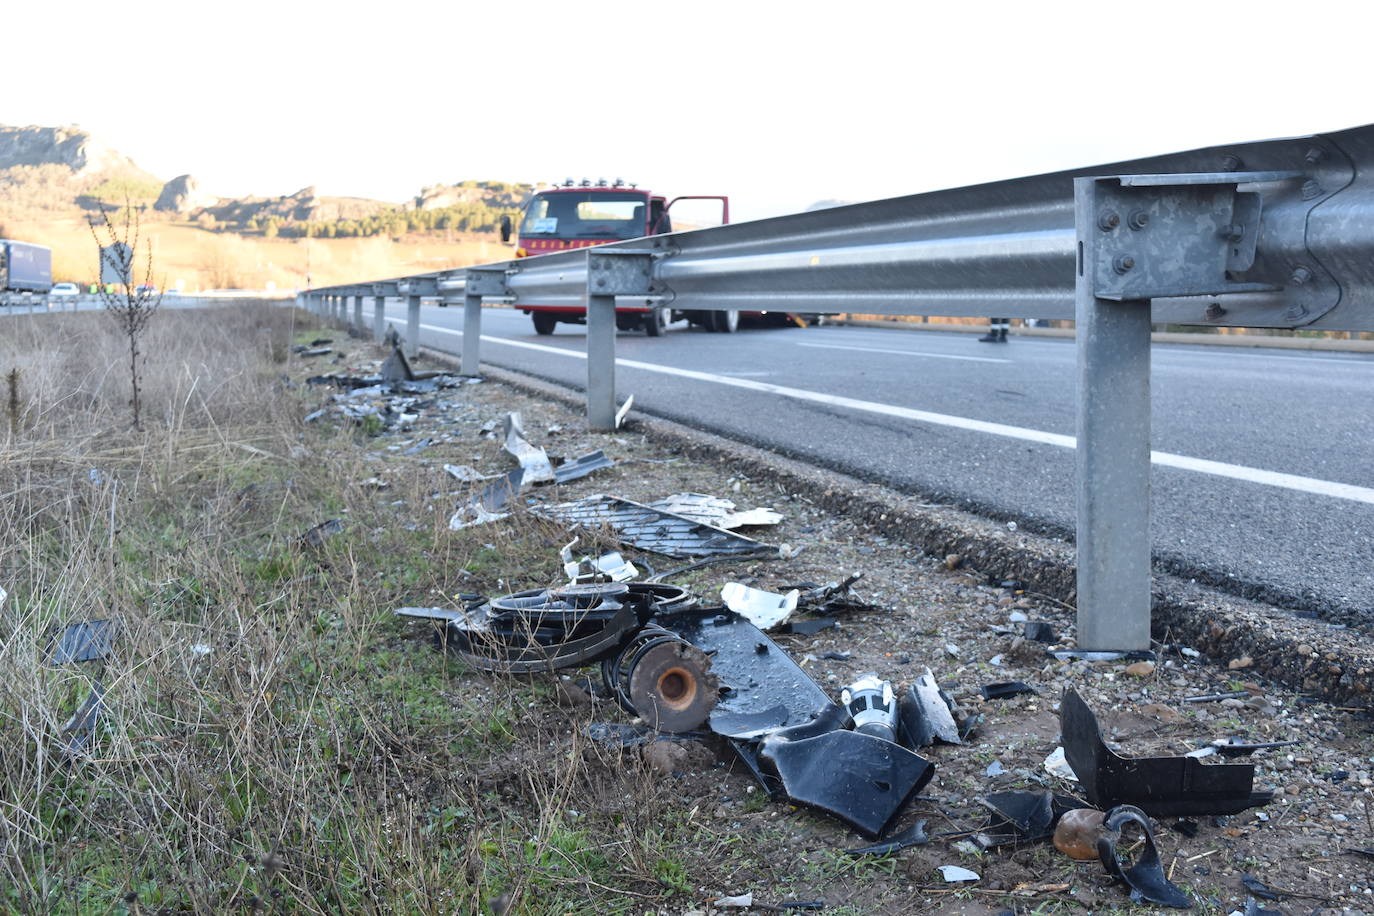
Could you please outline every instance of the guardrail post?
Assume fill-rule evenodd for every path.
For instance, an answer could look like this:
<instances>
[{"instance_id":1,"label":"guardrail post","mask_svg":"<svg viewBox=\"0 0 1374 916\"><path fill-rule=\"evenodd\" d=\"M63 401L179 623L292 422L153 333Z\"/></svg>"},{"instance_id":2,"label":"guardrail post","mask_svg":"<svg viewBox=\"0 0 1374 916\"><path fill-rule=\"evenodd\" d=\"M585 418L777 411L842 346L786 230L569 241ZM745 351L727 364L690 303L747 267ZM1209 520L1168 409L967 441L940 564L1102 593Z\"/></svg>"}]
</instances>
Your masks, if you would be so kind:
<instances>
[{"instance_id":1,"label":"guardrail post","mask_svg":"<svg viewBox=\"0 0 1374 916\"><path fill-rule=\"evenodd\" d=\"M615 429L616 398L615 383L615 338L616 332L615 295L593 295L589 293L586 298L588 379L587 386L587 413L591 430L607 431Z\"/></svg>"},{"instance_id":2,"label":"guardrail post","mask_svg":"<svg viewBox=\"0 0 1374 916\"><path fill-rule=\"evenodd\" d=\"M374 304L373 325L372 327L374 342L381 342L385 336L385 306L386 296L377 293L374 297Z\"/></svg>"},{"instance_id":3,"label":"guardrail post","mask_svg":"<svg viewBox=\"0 0 1374 916\"><path fill-rule=\"evenodd\" d=\"M650 296L654 254L645 251L588 249L586 295L588 380L587 389L589 427L594 430L606 431L613 430L616 424L615 347L617 295Z\"/></svg>"},{"instance_id":4,"label":"guardrail post","mask_svg":"<svg viewBox=\"0 0 1374 916\"><path fill-rule=\"evenodd\" d=\"M407 299L407 324L405 349L408 357L418 356L419 348L421 295L409 295Z\"/></svg>"},{"instance_id":5,"label":"guardrail post","mask_svg":"<svg viewBox=\"0 0 1374 916\"><path fill-rule=\"evenodd\" d=\"M1077 376L1077 645L1083 650L1132 650L1149 648L1151 613L1150 471L1150 348L1151 312L1149 299L1098 299L1095 283L1099 257L1111 257L1098 246L1100 215L1095 179L1076 179L1076 215L1079 242L1076 274Z\"/></svg>"},{"instance_id":6,"label":"guardrail post","mask_svg":"<svg viewBox=\"0 0 1374 916\"><path fill-rule=\"evenodd\" d=\"M352 327L360 332L365 328L363 317L363 295L355 293L353 297L353 312Z\"/></svg>"},{"instance_id":7,"label":"guardrail post","mask_svg":"<svg viewBox=\"0 0 1374 916\"><path fill-rule=\"evenodd\" d=\"M480 293L466 293L464 301L464 317L461 362L461 371L463 375L473 377L480 375L480 345L482 306L483 298Z\"/></svg>"}]
</instances>

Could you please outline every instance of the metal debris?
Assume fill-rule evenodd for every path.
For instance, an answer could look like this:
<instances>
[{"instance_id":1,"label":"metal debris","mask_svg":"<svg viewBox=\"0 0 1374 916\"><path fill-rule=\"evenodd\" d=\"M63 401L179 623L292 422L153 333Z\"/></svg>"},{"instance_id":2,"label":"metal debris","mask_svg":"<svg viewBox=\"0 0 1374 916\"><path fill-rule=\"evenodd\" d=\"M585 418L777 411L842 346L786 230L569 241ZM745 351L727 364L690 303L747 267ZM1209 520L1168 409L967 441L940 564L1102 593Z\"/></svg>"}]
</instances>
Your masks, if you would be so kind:
<instances>
[{"instance_id":1,"label":"metal debris","mask_svg":"<svg viewBox=\"0 0 1374 916\"><path fill-rule=\"evenodd\" d=\"M613 467L615 463L606 456L603 450L598 450L564 462L554 469L556 483L562 484L577 480L587 476L595 471Z\"/></svg>"},{"instance_id":2,"label":"metal debris","mask_svg":"<svg viewBox=\"0 0 1374 916\"><path fill-rule=\"evenodd\" d=\"M1173 908L1191 908L1193 904L1188 894L1168 880L1164 872L1149 819L1140 808L1130 805L1120 805L1106 812L1102 833L1097 840L1099 858L1107 872L1130 887L1132 900L1141 900ZM1144 847L1135 864L1123 870L1118 853L1118 844L1121 838L1121 827L1131 823L1136 824L1143 833Z\"/></svg>"},{"instance_id":3,"label":"metal debris","mask_svg":"<svg viewBox=\"0 0 1374 916\"><path fill-rule=\"evenodd\" d=\"M345 528L345 523L340 519L329 519L309 529L300 536L300 541L312 548L322 548L326 540L342 532Z\"/></svg>"},{"instance_id":4,"label":"metal debris","mask_svg":"<svg viewBox=\"0 0 1374 916\"><path fill-rule=\"evenodd\" d=\"M56 665L89 661L103 658L110 653L117 625L115 621L108 619L98 619L91 621L70 625L64 629L55 643L48 661L49 665Z\"/></svg>"},{"instance_id":5,"label":"metal debris","mask_svg":"<svg viewBox=\"0 0 1374 916\"><path fill-rule=\"evenodd\" d=\"M616 412L614 419L614 428L619 429L623 423L632 407L634 400L634 396L630 395L623 403Z\"/></svg>"},{"instance_id":6,"label":"metal debris","mask_svg":"<svg viewBox=\"0 0 1374 916\"><path fill-rule=\"evenodd\" d=\"M595 557L585 555L575 559L572 550L579 540L575 539L560 550L560 555L565 573L573 583L583 583L599 581L609 581L622 582L634 580L639 577L639 570L618 552L608 552Z\"/></svg>"},{"instance_id":7,"label":"metal debris","mask_svg":"<svg viewBox=\"0 0 1374 916\"><path fill-rule=\"evenodd\" d=\"M1253 791L1254 765L1248 764L1204 765L1199 759L1184 757L1124 758L1114 753L1103 741L1095 715L1075 691L1067 690L1061 703L1060 718L1066 759L1081 782L1088 801L1100 809L1120 805L1134 805L1154 816L1179 816L1205 814L1229 814L1270 802L1274 793Z\"/></svg>"},{"instance_id":8,"label":"metal debris","mask_svg":"<svg viewBox=\"0 0 1374 916\"><path fill-rule=\"evenodd\" d=\"M721 589L721 601L731 610L742 615L761 630L768 630L787 620L797 607L799 593L795 588L783 595L749 587L737 582L728 582Z\"/></svg>"},{"instance_id":9,"label":"metal debris","mask_svg":"<svg viewBox=\"0 0 1374 916\"><path fill-rule=\"evenodd\" d=\"M1300 745L1300 741L1294 740L1260 743L1248 743L1236 738L1232 737L1214 740L1204 747L1190 752L1184 756L1196 758L1202 758L1218 754L1228 758L1250 755L1258 751Z\"/></svg>"},{"instance_id":10,"label":"metal debris","mask_svg":"<svg viewBox=\"0 0 1374 916\"><path fill-rule=\"evenodd\" d=\"M759 508L736 513L736 505L733 501L703 494L689 492L676 494L649 503L652 507L677 514L711 526L728 530L740 527L777 525L784 517L770 508Z\"/></svg>"},{"instance_id":11,"label":"metal debris","mask_svg":"<svg viewBox=\"0 0 1374 916\"><path fill-rule=\"evenodd\" d=\"M1053 626L1047 622L1027 620L1023 625L1023 635L1025 639L1046 644L1052 644L1059 639Z\"/></svg>"},{"instance_id":12,"label":"metal debris","mask_svg":"<svg viewBox=\"0 0 1374 916\"><path fill-rule=\"evenodd\" d=\"M382 364L380 371L381 377L387 381L415 381L415 375L407 358L399 347L394 347L391 353Z\"/></svg>"},{"instance_id":13,"label":"metal debris","mask_svg":"<svg viewBox=\"0 0 1374 916\"><path fill-rule=\"evenodd\" d=\"M460 530L489 522L507 518L509 513L503 511L520 491L524 472L524 468L515 468L502 477L497 479L475 494L468 503L458 508L450 518L448 527L452 530Z\"/></svg>"},{"instance_id":14,"label":"metal debris","mask_svg":"<svg viewBox=\"0 0 1374 916\"><path fill-rule=\"evenodd\" d=\"M502 475L486 475L482 474L470 466L445 464L442 469L455 479L461 482L477 482L493 480Z\"/></svg>"},{"instance_id":15,"label":"metal debris","mask_svg":"<svg viewBox=\"0 0 1374 916\"><path fill-rule=\"evenodd\" d=\"M603 495L595 495L573 502L554 505L539 510L542 514L561 522L593 529L610 527L621 541L644 550L669 556L686 558L725 554L738 555L755 553L772 549L757 541L668 512L618 497Z\"/></svg>"},{"instance_id":16,"label":"metal debris","mask_svg":"<svg viewBox=\"0 0 1374 916\"><path fill-rule=\"evenodd\" d=\"M937 740L951 744L963 744L962 740L953 716L952 703L938 685L931 670L927 667L902 698L899 715L903 745L914 749L926 746Z\"/></svg>"},{"instance_id":17,"label":"metal debris","mask_svg":"<svg viewBox=\"0 0 1374 916\"><path fill-rule=\"evenodd\" d=\"M524 472L524 483L531 485L555 481L556 477L547 454L543 448L535 446L528 441L523 430L521 414L517 412L509 412L504 419L504 450L516 458Z\"/></svg>"}]
</instances>

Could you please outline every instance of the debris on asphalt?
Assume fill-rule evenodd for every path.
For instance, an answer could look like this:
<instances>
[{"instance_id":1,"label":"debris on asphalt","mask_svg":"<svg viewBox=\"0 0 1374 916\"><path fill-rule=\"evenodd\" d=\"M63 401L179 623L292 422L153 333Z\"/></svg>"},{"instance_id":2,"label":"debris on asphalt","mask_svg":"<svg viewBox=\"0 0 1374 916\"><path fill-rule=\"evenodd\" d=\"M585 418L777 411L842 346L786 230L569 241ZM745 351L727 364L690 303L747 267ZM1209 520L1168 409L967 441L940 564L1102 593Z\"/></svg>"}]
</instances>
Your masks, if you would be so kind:
<instances>
[{"instance_id":1,"label":"debris on asphalt","mask_svg":"<svg viewBox=\"0 0 1374 916\"><path fill-rule=\"evenodd\" d=\"M583 478L598 470L614 467L614 462L606 456L603 450L597 450L584 455L564 462L554 469L555 481L560 484L564 484Z\"/></svg>"},{"instance_id":2,"label":"debris on asphalt","mask_svg":"<svg viewBox=\"0 0 1374 916\"><path fill-rule=\"evenodd\" d=\"M758 508L741 512L736 511L736 504L730 500L697 493L688 493L675 494L652 502L650 506L718 528L729 530L741 527L768 526L779 524L784 517L770 508Z\"/></svg>"},{"instance_id":3,"label":"debris on asphalt","mask_svg":"<svg viewBox=\"0 0 1374 916\"><path fill-rule=\"evenodd\" d=\"M110 619L99 619L71 625L63 629L54 644L47 664L57 665L90 661L106 657L111 650L118 623Z\"/></svg>"},{"instance_id":4,"label":"debris on asphalt","mask_svg":"<svg viewBox=\"0 0 1374 916\"><path fill-rule=\"evenodd\" d=\"M1055 848L1074 859L1086 861L1098 859L1097 842L1103 830L1104 812L1088 807L1084 807L1063 813L1054 828L1053 841Z\"/></svg>"},{"instance_id":5,"label":"debris on asphalt","mask_svg":"<svg viewBox=\"0 0 1374 916\"><path fill-rule=\"evenodd\" d=\"M884 841L863 847L847 849L846 853L851 856L878 855L887 855L913 846L924 845L929 842L929 836L927 830L927 820L918 820L910 827L903 831L891 835Z\"/></svg>"},{"instance_id":6,"label":"debris on asphalt","mask_svg":"<svg viewBox=\"0 0 1374 916\"><path fill-rule=\"evenodd\" d=\"M721 600L727 608L743 616L760 629L766 631L787 620L797 608L799 593L795 588L783 595L749 587L737 582L727 582L721 589Z\"/></svg>"},{"instance_id":7,"label":"debris on asphalt","mask_svg":"<svg viewBox=\"0 0 1374 916\"><path fill-rule=\"evenodd\" d=\"M1252 787L1255 768L1253 764L1208 765L1189 757L1122 758L1105 745L1095 715L1074 689L1065 692L1060 709L1061 729L1066 759L1081 783L1088 801L1100 809L1131 804L1155 816L1177 816L1207 814L1232 814L1251 807L1267 804L1273 797L1273 792L1256 792Z\"/></svg>"},{"instance_id":8,"label":"debris on asphalt","mask_svg":"<svg viewBox=\"0 0 1374 916\"><path fill-rule=\"evenodd\" d=\"M1130 887L1132 901L1144 901L1172 908L1191 908L1193 903L1189 895L1166 877L1148 816L1140 808L1130 805L1120 805L1106 812L1097 844L1100 860L1108 873ZM1122 868L1120 856L1127 850L1118 848L1121 838L1121 828L1128 824L1135 824L1143 835L1143 849L1133 866Z\"/></svg>"},{"instance_id":9,"label":"debris on asphalt","mask_svg":"<svg viewBox=\"0 0 1374 916\"><path fill-rule=\"evenodd\" d=\"M606 495L595 495L580 500L541 508L538 512L563 523L598 530L608 526L620 541L640 549L673 557L689 558L716 555L738 555L764 552L773 549L762 543L735 533L700 523L688 518L625 499Z\"/></svg>"}]
</instances>

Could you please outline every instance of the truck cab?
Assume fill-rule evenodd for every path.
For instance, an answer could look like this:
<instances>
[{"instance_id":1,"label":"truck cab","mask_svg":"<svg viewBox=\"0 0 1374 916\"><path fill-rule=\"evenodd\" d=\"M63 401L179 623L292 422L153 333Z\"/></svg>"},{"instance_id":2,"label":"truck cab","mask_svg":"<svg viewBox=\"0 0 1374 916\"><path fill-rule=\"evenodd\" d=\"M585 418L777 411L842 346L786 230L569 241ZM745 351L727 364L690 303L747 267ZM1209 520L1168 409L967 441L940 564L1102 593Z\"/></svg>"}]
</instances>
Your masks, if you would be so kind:
<instances>
[{"instance_id":1,"label":"truck cab","mask_svg":"<svg viewBox=\"0 0 1374 916\"><path fill-rule=\"evenodd\" d=\"M536 192L525 207L516 236L516 258L529 257L671 232L670 208L679 200L694 199L720 200L722 207L722 222L728 222L728 197L714 195L686 196L668 199L617 179L613 184L602 179L594 184L585 178L580 184L568 179L564 184ZM551 335L559 322L586 324L585 307L522 300L514 306L531 316L537 334ZM649 336L660 336L667 324L684 316L667 308L617 303L617 326L623 330L643 328ZM513 231L509 221L502 221L502 239L509 242Z\"/></svg>"}]
</instances>

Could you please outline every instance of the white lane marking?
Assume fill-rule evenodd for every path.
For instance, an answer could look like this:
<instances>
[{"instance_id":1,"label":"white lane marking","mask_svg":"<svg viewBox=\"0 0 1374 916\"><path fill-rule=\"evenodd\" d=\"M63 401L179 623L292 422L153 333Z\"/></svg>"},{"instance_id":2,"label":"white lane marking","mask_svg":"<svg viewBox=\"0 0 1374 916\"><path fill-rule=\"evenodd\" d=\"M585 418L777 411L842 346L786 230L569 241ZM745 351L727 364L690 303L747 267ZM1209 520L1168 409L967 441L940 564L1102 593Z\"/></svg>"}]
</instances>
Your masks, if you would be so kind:
<instances>
[{"instance_id":1,"label":"white lane marking","mask_svg":"<svg viewBox=\"0 0 1374 916\"><path fill-rule=\"evenodd\" d=\"M1065 448L1076 448L1075 437L1026 428L989 422L817 392L748 379L731 377L626 359L616 359L619 366L768 393L796 400L838 407ZM1158 465L1302 492L1374 505L1374 488L1370 488L1152 450L1151 462ZM586 360L586 353L550 346L483 335L483 341L577 358ZM461 336L461 332L422 323L422 328Z\"/></svg>"},{"instance_id":2,"label":"white lane marking","mask_svg":"<svg viewBox=\"0 0 1374 916\"><path fill-rule=\"evenodd\" d=\"M815 348L884 353L930 358L981 362L990 363L1010 363L1010 359L956 355L930 352L862 346L854 346L834 344L826 344L792 341L797 346Z\"/></svg>"},{"instance_id":3,"label":"white lane marking","mask_svg":"<svg viewBox=\"0 0 1374 916\"><path fill-rule=\"evenodd\" d=\"M1211 357L1222 355L1242 360L1280 360L1314 362L1347 366L1351 365L1374 366L1374 360L1361 359L1358 351L1352 352L1349 357L1331 357L1299 356L1263 353L1229 353L1219 354L1215 348L1207 352L1171 347L1160 349L1155 352L1176 355Z\"/></svg>"}]
</instances>

